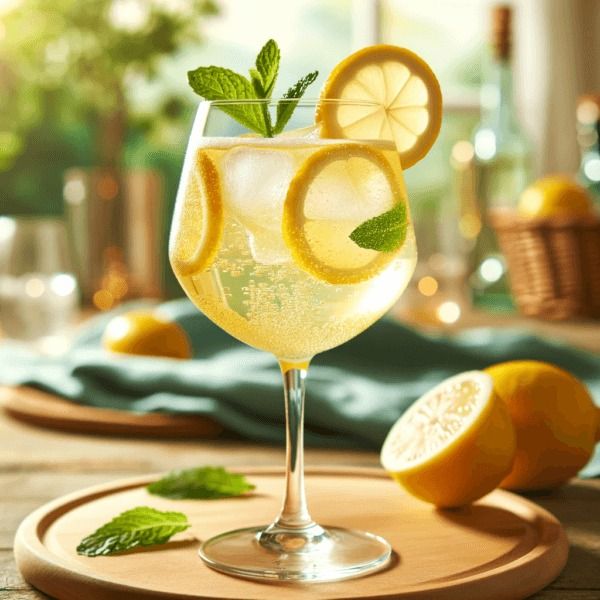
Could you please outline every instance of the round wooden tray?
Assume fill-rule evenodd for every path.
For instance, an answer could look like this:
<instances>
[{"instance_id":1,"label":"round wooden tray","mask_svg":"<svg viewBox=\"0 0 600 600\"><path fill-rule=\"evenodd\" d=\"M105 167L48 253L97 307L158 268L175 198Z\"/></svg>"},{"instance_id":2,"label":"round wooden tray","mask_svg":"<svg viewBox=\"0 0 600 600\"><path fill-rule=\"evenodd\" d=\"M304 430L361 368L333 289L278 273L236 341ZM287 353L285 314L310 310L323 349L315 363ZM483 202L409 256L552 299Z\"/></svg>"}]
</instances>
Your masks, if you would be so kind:
<instances>
[{"instance_id":1,"label":"round wooden tray","mask_svg":"<svg viewBox=\"0 0 600 600\"><path fill-rule=\"evenodd\" d=\"M505 491L495 491L470 507L445 512L405 495L383 471L374 469L308 469L307 489L313 515L320 523L365 529L387 537L395 550L395 559L387 570L359 579L336 583L306 584L263 583L234 578L211 570L202 563L196 553L201 541L226 530L269 522L279 510L283 486L282 471L270 469L241 469L257 487L252 496L222 500L173 501L149 495L143 487L155 478L127 479L83 490L56 500L31 513L19 527L15 542L15 556L25 580L58 600L146 600L239 599L252 600L278 598L289 600L310 599L391 598L430 600L519 600L527 597L554 580L567 560L568 544L561 525L551 514L529 501ZM141 504L164 510L179 510L188 515L193 528L173 538L168 544L116 556L89 558L74 553L79 540L121 512Z\"/></svg>"},{"instance_id":2,"label":"round wooden tray","mask_svg":"<svg viewBox=\"0 0 600 600\"><path fill-rule=\"evenodd\" d=\"M206 417L153 413L141 414L128 411L99 408L78 404L55 395L26 386L16 387L0 386L0 407L13 418L35 425L55 429L86 433L167 438L191 437L213 437L219 434L223 429L221 425Z\"/></svg>"}]
</instances>

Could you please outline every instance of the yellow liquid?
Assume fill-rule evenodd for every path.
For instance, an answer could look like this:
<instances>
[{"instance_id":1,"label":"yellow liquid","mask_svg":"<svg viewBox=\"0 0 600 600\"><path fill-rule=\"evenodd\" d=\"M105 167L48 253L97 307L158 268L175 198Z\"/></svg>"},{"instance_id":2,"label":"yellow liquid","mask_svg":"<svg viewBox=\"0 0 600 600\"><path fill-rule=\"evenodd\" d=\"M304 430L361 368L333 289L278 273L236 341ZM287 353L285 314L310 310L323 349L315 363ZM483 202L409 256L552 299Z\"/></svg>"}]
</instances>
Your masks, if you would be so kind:
<instances>
[{"instance_id":1,"label":"yellow liquid","mask_svg":"<svg viewBox=\"0 0 600 600\"><path fill-rule=\"evenodd\" d=\"M410 226L405 243L381 272L367 280L351 284L331 284L316 277L296 264L284 242L281 229L283 206L289 183L307 158L333 140L280 138L276 140L222 138L204 140L203 148L219 171L223 201L223 233L218 253L207 271L188 274L178 272L176 261L172 261L176 276L188 296L200 310L220 327L244 343L272 353L280 359L293 363L308 360L315 354L339 345L362 332L385 313L405 289L415 267L416 250L413 230ZM187 159L171 233L170 253L172 258L176 248L181 247L180 224L191 212L186 207L188 172L195 162ZM328 222L328 234L331 239L336 232L346 240L347 234L364 220L345 210ZM379 143L376 148L382 152L401 184L402 178L396 151ZM322 182L334 192L353 189L348 181L336 180L341 174L332 171L331 180ZM184 243L193 244L198 240L186 239ZM348 140L335 140L339 144Z\"/></svg>"}]
</instances>

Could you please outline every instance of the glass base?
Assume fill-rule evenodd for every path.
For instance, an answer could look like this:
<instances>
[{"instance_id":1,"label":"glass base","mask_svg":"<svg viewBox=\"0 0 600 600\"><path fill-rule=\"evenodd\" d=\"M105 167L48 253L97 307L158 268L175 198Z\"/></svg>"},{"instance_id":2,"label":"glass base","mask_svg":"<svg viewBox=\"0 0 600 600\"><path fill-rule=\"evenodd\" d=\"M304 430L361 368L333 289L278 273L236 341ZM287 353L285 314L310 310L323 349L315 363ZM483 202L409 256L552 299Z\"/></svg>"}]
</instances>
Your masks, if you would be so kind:
<instances>
[{"instance_id":1,"label":"glass base","mask_svg":"<svg viewBox=\"0 0 600 600\"><path fill-rule=\"evenodd\" d=\"M390 561L392 550L390 545L385 539L370 533L333 527L319 530L318 534L305 536L301 530L296 534L274 532L272 526L268 528L263 526L237 530L224 533L208 540L201 547L199 555L208 566L223 573L253 579L278 581L319 582L336 581L358 577L383 569Z\"/></svg>"}]
</instances>

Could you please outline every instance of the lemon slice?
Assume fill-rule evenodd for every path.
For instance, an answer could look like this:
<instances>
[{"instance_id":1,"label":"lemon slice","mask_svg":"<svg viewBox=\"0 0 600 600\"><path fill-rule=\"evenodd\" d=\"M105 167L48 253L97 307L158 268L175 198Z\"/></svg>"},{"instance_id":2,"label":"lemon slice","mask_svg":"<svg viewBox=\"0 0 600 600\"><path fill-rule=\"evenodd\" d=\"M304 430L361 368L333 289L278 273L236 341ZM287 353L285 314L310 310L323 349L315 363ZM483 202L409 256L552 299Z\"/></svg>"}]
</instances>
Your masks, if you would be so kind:
<instances>
[{"instance_id":1,"label":"lemon slice","mask_svg":"<svg viewBox=\"0 0 600 600\"><path fill-rule=\"evenodd\" d=\"M198 150L195 167L190 174L188 183L182 202L175 219L177 229L173 233L171 251L171 262L176 273L183 275L188 275L207 270L214 259L219 247L223 229L223 212L221 186L216 166L204 150Z\"/></svg>"},{"instance_id":2,"label":"lemon slice","mask_svg":"<svg viewBox=\"0 0 600 600\"><path fill-rule=\"evenodd\" d=\"M357 283L371 278L385 268L397 255L398 251L382 252L358 246L349 236L362 223L391 209L400 203L407 205L406 196L399 164L394 168L381 151L371 146L355 143L327 145L308 157L298 170L290 183L284 205L282 225L283 238L295 262L304 270L316 277L331 284L344 284Z\"/></svg>"},{"instance_id":3,"label":"lemon slice","mask_svg":"<svg viewBox=\"0 0 600 600\"><path fill-rule=\"evenodd\" d=\"M381 464L405 489L418 498L442 507L460 506L478 499L496 487L510 470L514 458L516 445L515 432L507 408L494 391L492 377L480 371L470 371L449 378L422 396L402 415L389 432L381 451Z\"/></svg>"},{"instance_id":4,"label":"lemon slice","mask_svg":"<svg viewBox=\"0 0 600 600\"><path fill-rule=\"evenodd\" d=\"M321 137L390 140L394 142L399 153L403 169L409 168L425 156L437 138L441 126L442 110L442 98L439 84L432 70L419 56L407 49L390 45L375 45L363 49L347 57L334 68L324 85L321 97L327 99L356 100L356 104L323 103L318 107L317 122L321 125Z\"/></svg>"}]
</instances>

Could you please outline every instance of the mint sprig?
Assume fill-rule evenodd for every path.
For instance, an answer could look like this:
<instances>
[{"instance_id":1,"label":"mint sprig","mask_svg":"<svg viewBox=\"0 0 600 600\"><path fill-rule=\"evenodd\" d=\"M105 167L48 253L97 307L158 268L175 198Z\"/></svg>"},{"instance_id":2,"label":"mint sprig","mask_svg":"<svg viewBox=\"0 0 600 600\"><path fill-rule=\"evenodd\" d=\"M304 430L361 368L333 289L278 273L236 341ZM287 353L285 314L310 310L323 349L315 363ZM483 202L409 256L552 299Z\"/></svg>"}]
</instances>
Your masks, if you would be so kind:
<instances>
[{"instance_id":1,"label":"mint sprig","mask_svg":"<svg viewBox=\"0 0 600 600\"><path fill-rule=\"evenodd\" d=\"M190 527L187 517L181 512L163 512L150 507L140 506L122 513L83 539L77 547L77 554L91 557L111 555L138 547L144 547L166 543L174 534L184 531Z\"/></svg>"},{"instance_id":2,"label":"mint sprig","mask_svg":"<svg viewBox=\"0 0 600 600\"><path fill-rule=\"evenodd\" d=\"M255 67L249 69L250 79L229 69L213 66L201 67L188 72L188 80L191 87L197 94L210 101L227 100L258 100L271 98L279 71L280 61L280 51L276 42L270 38L261 49L255 61ZM218 107L248 129L266 137L271 137L284 129L297 105L297 100L302 97L309 85L314 82L318 75L316 70L302 78L284 94L284 100L278 102L276 120L274 127L267 103L222 104Z\"/></svg>"},{"instance_id":3,"label":"mint sprig","mask_svg":"<svg viewBox=\"0 0 600 600\"><path fill-rule=\"evenodd\" d=\"M370 249L383 252L392 252L400 248L406 239L408 222L408 217L406 207L404 203L400 201L395 207L388 211L364 222L352 231L349 237L361 248Z\"/></svg>"},{"instance_id":4,"label":"mint sprig","mask_svg":"<svg viewBox=\"0 0 600 600\"><path fill-rule=\"evenodd\" d=\"M215 499L239 496L253 490L255 486L249 483L243 475L230 472L221 467L201 467L171 472L159 480L148 485L147 490L152 494L172 499Z\"/></svg>"}]
</instances>

